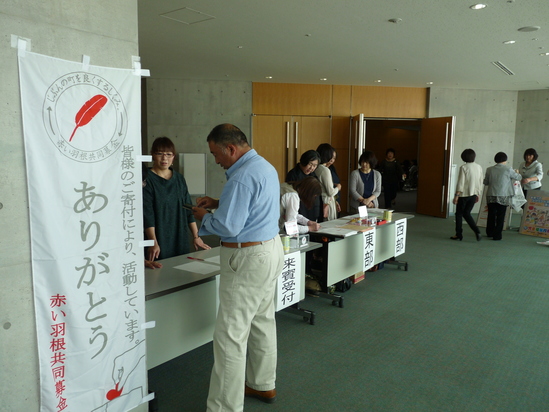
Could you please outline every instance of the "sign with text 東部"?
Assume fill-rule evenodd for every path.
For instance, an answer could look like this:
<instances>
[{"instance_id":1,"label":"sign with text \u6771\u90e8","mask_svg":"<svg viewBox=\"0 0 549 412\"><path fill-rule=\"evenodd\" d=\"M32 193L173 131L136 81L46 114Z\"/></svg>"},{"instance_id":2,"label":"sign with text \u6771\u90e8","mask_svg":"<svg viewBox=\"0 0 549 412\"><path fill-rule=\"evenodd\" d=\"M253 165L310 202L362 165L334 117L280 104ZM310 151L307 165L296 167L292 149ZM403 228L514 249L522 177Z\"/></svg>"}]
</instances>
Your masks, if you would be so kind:
<instances>
[{"instance_id":1,"label":"sign with text \u6771\u90e8","mask_svg":"<svg viewBox=\"0 0 549 412\"><path fill-rule=\"evenodd\" d=\"M362 233L363 237L364 256L363 261L363 270L364 272L370 269L374 266L375 253L376 241L376 229L372 228L367 230Z\"/></svg>"}]
</instances>

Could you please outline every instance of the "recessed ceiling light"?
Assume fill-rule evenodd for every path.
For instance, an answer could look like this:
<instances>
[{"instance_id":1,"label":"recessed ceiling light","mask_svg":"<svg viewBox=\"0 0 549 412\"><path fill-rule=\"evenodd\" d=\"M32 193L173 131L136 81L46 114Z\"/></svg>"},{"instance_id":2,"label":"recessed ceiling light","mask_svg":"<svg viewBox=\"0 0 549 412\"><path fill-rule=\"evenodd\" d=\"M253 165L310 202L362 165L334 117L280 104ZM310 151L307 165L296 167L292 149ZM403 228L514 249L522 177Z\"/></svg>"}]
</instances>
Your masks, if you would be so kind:
<instances>
[{"instance_id":1,"label":"recessed ceiling light","mask_svg":"<svg viewBox=\"0 0 549 412\"><path fill-rule=\"evenodd\" d=\"M381 83L381 79L380 81L379 79L374 82L376 83Z\"/></svg>"},{"instance_id":2,"label":"recessed ceiling light","mask_svg":"<svg viewBox=\"0 0 549 412\"><path fill-rule=\"evenodd\" d=\"M430 81L425 84L430 85L434 84L434 82Z\"/></svg>"},{"instance_id":3,"label":"recessed ceiling light","mask_svg":"<svg viewBox=\"0 0 549 412\"><path fill-rule=\"evenodd\" d=\"M540 56L549 56L549 52L545 53L541 53Z\"/></svg>"},{"instance_id":4,"label":"recessed ceiling light","mask_svg":"<svg viewBox=\"0 0 549 412\"><path fill-rule=\"evenodd\" d=\"M243 46L238 46L238 49L243 49Z\"/></svg>"},{"instance_id":5,"label":"recessed ceiling light","mask_svg":"<svg viewBox=\"0 0 549 412\"><path fill-rule=\"evenodd\" d=\"M518 31L523 32L531 32L536 31L540 29L540 26L526 26L518 29Z\"/></svg>"},{"instance_id":6,"label":"recessed ceiling light","mask_svg":"<svg viewBox=\"0 0 549 412\"><path fill-rule=\"evenodd\" d=\"M514 44L517 42L513 40L507 40L509 41L504 41L503 44Z\"/></svg>"},{"instance_id":7,"label":"recessed ceiling light","mask_svg":"<svg viewBox=\"0 0 549 412\"><path fill-rule=\"evenodd\" d=\"M271 79L274 77L270 76L266 76L265 78L267 79Z\"/></svg>"},{"instance_id":8,"label":"recessed ceiling light","mask_svg":"<svg viewBox=\"0 0 549 412\"><path fill-rule=\"evenodd\" d=\"M320 78L320 81L327 81L327 78Z\"/></svg>"},{"instance_id":9,"label":"recessed ceiling light","mask_svg":"<svg viewBox=\"0 0 549 412\"><path fill-rule=\"evenodd\" d=\"M485 4L479 3L477 4L472 5L471 4L470 9L474 10L478 10L486 8L488 6Z\"/></svg>"}]
</instances>

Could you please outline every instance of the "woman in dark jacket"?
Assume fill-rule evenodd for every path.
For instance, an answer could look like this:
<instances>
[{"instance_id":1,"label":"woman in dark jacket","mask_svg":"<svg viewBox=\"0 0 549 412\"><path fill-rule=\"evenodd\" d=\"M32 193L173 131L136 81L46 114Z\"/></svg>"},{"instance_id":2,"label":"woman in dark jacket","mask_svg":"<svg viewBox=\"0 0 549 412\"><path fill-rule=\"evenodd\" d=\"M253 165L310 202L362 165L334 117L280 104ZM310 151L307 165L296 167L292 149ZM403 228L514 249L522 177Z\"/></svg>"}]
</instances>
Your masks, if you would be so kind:
<instances>
[{"instance_id":1,"label":"woman in dark jacket","mask_svg":"<svg viewBox=\"0 0 549 412\"><path fill-rule=\"evenodd\" d=\"M386 159L381 162L378 169L382 175L382 184L384 192L384 198L385 200L384 205L385 209L390 209L394 206L394 202L398 191L400 182L405 180L406 176L400 164L396 159L395 155L395 151L392 147L386 150Z\"/></svg>"},{"instance_id":2,"label":"woman in dark jacket","mask_svg":"<svg viewBox=\"0 0 549 412\"><path fill-rule=\"evenodd\" d=\"M301 155L299 163L292 169L288 172L285 181L288 182L298 182L308 176L312 176L316 178L315 170L320 162L320 155L314 150L308 150ZM320 197L317 197L312 208L308 209L302 202L300 205L299 213L308 219L316 222L320 222L323 220L322 205Z\"/></svg>"}]
</instances>

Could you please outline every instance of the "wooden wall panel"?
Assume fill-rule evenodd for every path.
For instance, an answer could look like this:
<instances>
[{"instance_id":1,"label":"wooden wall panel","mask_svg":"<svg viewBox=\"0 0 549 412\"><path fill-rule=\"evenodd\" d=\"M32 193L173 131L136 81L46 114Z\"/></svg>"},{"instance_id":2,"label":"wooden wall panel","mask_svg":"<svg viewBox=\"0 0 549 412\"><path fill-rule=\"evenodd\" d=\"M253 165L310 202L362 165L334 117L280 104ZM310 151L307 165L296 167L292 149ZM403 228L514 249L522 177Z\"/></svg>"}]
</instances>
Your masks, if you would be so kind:
<instances>
[{"instance_id":1,"label":"wooden wall panel","mask_svg":"<svg viewBox=\"0 0 549 412\"><path fill-rule=\"evenodd\" d=\"M350 127L350 116L333 116L332 119L332 130L331 137L332 135L331 143L334 148L338 149L343 148L348 149L349 145Z\"/></svg>"},{"instance_id":2,"label":"wooden wall panel","mask_svg":"<svg viewBox=\"0 0 549 412\"><path fill-rule=\"evenodd\" d=\"M331 115L332 109L332 85L292 84L260 83L253 83L252 113L256 114L318 116L327 116Z\"/></svg>"},{"instance_id":3,"label":"wooden wall panel","mask_svg":"<svg viewBox=\"0 0 549 412\"><path fill-rule=\"evenodd\" d=\"M332 112L332 116L344 116L348 118L352 116L351 109L351 105L352 87L348 86L334 85L332 95L333 93Z\"/></svg>"},{"instance_id":4,"label":"wooden wall panel","mask_svg":"<svg viewBox=\"0 0 549 412\"><path fill-rule=\"evenodd\" d=\"M290 128L291 116L254 116L252 119L252 147L270 163L274 166L279 175L279 179L282 183L285 179L287 171L294 166L295 160L292 152L286 148L290 141L290 136L291 132Z\"/></svg>"},{"instance_id":5,"label":"wooden wall panel","mask_svg":"<svg viewBox=\"0 0 549 412\"><path fill-rule=\"evenodd\" d=\"M352 94L351 113L354 115L361 113L368 117L415 118L425 118L427 115L427 104L428 88L405 88L391 87L369 86L352 86Z\"/></svg>"},{"instance_id":6,"label":"wooden wall panel","mask_svg":"<svg viewBox=\"0 0 549 412\"><path fill-rule=\"evenodd\" d=\"M303 153L308 150L315 150L322 143L331 143L331 120L329 117L295 116L294 120L299 123L298 128L299 131L298 136L298 149L296 157L296 162Z\"/></svg>"},{"instance_id":7,"label":"wooden wall panel","mask_svg":"<svg viewBox=\"0 0 549 412\"><path fill-rule=\"evenodd\" d=\"M347 210L348 198L348 177L350 172L349 163L349 147L350 125L350 116L334 116L332 119L332 145L335 149L337 153L336 163L334 163L339 177L341 179L342 189L340 197L340 204L343 212Z\"/></svg>"}]
</instances>

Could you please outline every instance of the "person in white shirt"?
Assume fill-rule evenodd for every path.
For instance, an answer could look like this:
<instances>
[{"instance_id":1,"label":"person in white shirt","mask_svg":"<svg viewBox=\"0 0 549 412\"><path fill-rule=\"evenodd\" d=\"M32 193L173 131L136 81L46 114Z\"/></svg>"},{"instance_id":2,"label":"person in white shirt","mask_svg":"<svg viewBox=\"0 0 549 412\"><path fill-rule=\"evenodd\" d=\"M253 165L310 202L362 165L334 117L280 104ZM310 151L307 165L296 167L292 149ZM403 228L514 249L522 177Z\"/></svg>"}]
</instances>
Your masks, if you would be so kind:
<instances>
[{"instance_id":1,"label":"person in white shirt","mask_svg":"<svg viewBox=\"0 0 549 412\"><path fill-rule=\"evenodd\" d=\"M301 201L308 209L311 209L317 197L321 196L322 190L321 185L316 177L309 176L299 181L295 182L282 183L280 187L280 192L281 196L280 203L280 212L279 227L282 233L284 229L284 223L292 221L297 221L299 233L307 233L310 231L318 231L320 228L320 224L298 213Z\"/></svg>"},{"instance_id":2,"label":"person in white shirt","mask_svg":"<svg viewBox=\"0 0 549 412\"><path fill-rule=\"evenodd\" d=\"M482 168L479 164L475 163L476 154L473 149L465 149L461 155L461 159L466 163L460 167L456 190L453 202L456 206L455 221L455 235L450 238L453 240L463 240L462 219L464 218L475 234L477 241L481 241L481 234L471 214L474 204L478 202L482 193L483 185L483 173Z\"/></svg>"}]
</instances>

